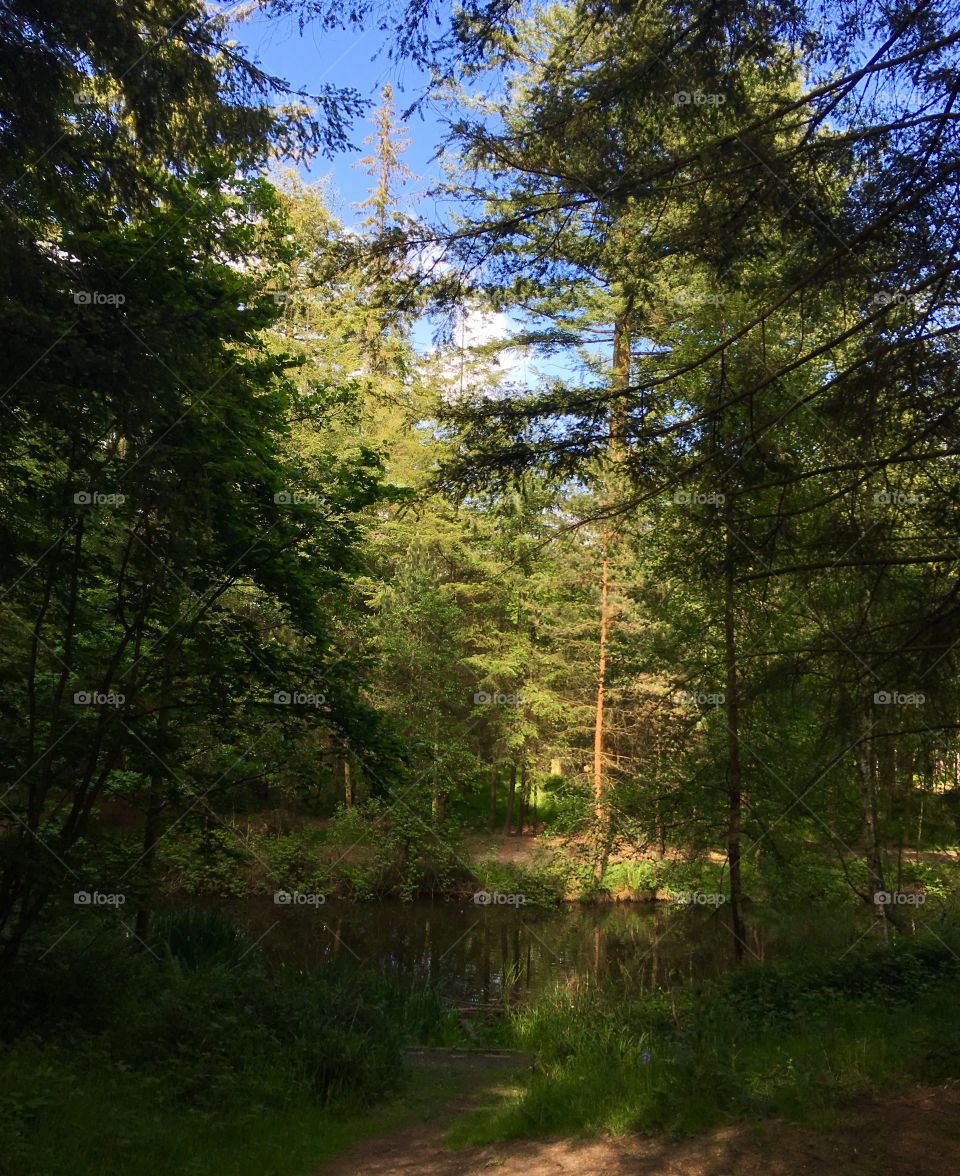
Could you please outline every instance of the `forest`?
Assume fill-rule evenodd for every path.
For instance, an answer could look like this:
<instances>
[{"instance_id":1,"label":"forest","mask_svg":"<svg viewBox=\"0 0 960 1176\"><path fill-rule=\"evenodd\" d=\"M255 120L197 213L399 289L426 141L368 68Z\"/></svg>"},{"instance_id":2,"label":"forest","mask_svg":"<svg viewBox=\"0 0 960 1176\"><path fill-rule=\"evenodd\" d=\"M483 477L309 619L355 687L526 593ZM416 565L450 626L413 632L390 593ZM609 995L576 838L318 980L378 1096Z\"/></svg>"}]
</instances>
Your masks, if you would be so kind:
<instances>
[{"instance_id":1,"label":"forest","mask_svg":"<svg viewBox=\"0 0 960 1176\"><path fill-rule=\"evenodd\" d=\"M322 0L0 0L0 1035L0 1176L271 1176L589 1172L706 1176L960 1173L960 11L946 0L361 0L347 8Z\"/></svg>"}]
</instances>

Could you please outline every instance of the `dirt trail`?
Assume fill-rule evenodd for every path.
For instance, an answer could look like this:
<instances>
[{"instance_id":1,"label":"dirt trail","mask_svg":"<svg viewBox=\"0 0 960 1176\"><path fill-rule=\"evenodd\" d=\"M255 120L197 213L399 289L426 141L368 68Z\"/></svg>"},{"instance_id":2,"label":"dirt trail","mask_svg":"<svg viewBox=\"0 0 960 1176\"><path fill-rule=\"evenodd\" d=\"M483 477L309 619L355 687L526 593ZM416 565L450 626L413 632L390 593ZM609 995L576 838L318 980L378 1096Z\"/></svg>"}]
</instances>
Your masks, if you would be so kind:
<instances>
[{"instance_id":1,"label":"dirt trail","mask_svg":"<svg viewBox=\"0 0 960 1176\"><path fill-rule=\"evenodd\" d=\"M428 1053L420 1064L458 1068L462 1075L461 1089L424 1121L387 1134L366 1139L320 1169L316 1176L488 1176L495 1172L507 1176L764 1176L960 1176L960 1088L916 1088L902 1095L856 1100L845 1107L839 1124L819 1129L804 1128L776 1121L725 1127L690 1140L678 1141L633 1136L587 1140L555 1138L506 1142L490 1146L451 1150L444 1145L448 1127L459 1116L508 1094L518 1060L494 1055L433 1056Z\"/></svg>"}]
</instances>

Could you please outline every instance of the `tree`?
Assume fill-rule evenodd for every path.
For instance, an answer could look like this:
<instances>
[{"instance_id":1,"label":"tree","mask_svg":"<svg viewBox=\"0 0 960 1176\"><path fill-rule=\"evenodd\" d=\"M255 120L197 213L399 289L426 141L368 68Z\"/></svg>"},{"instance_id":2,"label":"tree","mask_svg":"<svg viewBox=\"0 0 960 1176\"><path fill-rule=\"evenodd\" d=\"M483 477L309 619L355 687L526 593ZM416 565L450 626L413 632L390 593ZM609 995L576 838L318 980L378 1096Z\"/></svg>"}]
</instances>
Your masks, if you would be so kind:
<instances>
[{"instance_id":1,"label":"tree","mask_svg":"<svg viewBox=\"0 0 960 1176\"><path fill-rule=\"evenodd\" d=\"M274 145L339 140L353 99L329 106L324 124L267 108L260 100L278 87L230 46L224 22L197 5L168 23L173 10L61 9L54 17L20 5L4 10L16 69L5 71L7 198L4 217L4 329L12 341L4 429L4 626L2 734L6 753L0 861L0 931L4 961L11 962L40 913L66 881L85 880L85 837L96 810L106 797L122 795L145 813L141 859L149 865L165 818L186 795L192 808L269 770L270 754L249 762L258 740L283 753L273 729L317 715L317 709L274 710L272 699L326 677L324 722L344 723L349 710L342 672L332 676L329 619L350 570L359 512L380 495L377 461L291 464L283 445L295 399L285 357L265 349L262 334L276 311L263 290L289 250L274 190L253 173Z\"/></svg>"},{"instance_id":2,"label":"tree","mask_svg":"<svg viewBox=\"0 0 960 1176\"><path fill-rule=\"evenodd\" d=\"M922 203L924 224L942 235L942 201L953 187L949 125L956 71L945 62L959 38L955 30L907 21L886 27L867 68L854 63L856 33L836 43L850 67L823 79L800 75L798 58L815 66L816 36L797 9L783 15L753 4L747 25L733 9L718 20L692 4L683 11L633 8L607 12L576 6L554 9L497 43L496 65L508 74L497 98L455 124L454 140L468 166L486 169L486 182L464 189L482 207L450 236L467 272L482 272L495 299L549 325L523 333L524 341L550 349L578 343L622 274L633 274L630 334L650 344L634 353L630 380L556 381L532 393L455 404L449 417L463 439L449 479L466 490L534 468L600 485L613 421L623 420L625 482L616 502L598 493L597 520L629 518L678 485L723 504L720 547L710 538L706 566L723 604L705 615L720 642L726 682L726 822L735 942L742 945L737 876L742 834L745 706L756 688L743 677L744 633L769 611L770 597L745 588L756 581L843 566L846 543L834 529L830 559L774 563L791 540L817 542L810 531L792 529L785 519L822 515L822 501L805 500L797 484L845 470L846 496L858 491L863 479L929 442L946 421L948 386L937 379L902 448L891 436L868 457L857 443L853 419L870 409L861 402L837 437L821 430L819 418L855 397L864 380L902 396L907 364L916 372L936 368L951 350L954 249L912 252L906 281L899 244ZM904 112L896 84L907 71L926 96L918 120ZM878 251L866 266L838 268L837 254L867 246ZM919 631L945 604L942 597L901 618ZM801 599L808 584L792 580L771 597ZM939 444L909 460L940 460L950 444L943 433ZM901 293L872 294L900 266ZM671 552L679 568L692 562L689 538ZM929 185L916 186L921 161L935 164ZM879 322L885 335L877 363L869 358ZM878 102L861 100L878 76L883 84ZM860 552L848 563L866 571L876 563ZM901 558L889 555L879 565L894 570ZM761 793L778 782L767 772Z\"/></svg>"}]
</instances>

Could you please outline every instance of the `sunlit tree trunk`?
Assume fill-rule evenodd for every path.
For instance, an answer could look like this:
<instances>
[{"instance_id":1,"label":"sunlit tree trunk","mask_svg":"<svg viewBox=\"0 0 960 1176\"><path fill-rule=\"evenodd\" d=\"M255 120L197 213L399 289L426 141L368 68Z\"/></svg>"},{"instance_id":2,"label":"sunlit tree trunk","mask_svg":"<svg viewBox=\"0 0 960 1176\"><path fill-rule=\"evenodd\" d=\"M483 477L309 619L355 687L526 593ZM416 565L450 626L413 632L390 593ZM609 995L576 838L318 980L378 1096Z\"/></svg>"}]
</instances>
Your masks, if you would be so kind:
<instances>
[{"instance_id":1,"label":"sunlit tree trunk","mask_svg":"<svg viewBox=\"0 0 960 1176\"><path fill-rule=\"evenodd\" d=\"M606 660L609 583L605 541L601 567L599 653L594 732L593 767L593 794L597 844L596 851L596 877L599 882L604 870L603 847L605 840L604 780L603 767L604 729L604 715L606 680Z\"/></svg>"},{"instance_id":2,"label":"sunlit tree trunk","mask_svg":"<svg viewBox=\"0 0 960 1176\"><path fill-rule=\"evenodd\" d=\"M609 816L604 798L605 789L604 760L605 713L607 685L607 650L610 621L610 598L609 557L613 536L609 530L603 534L601 553L599 622L599 642L592 773L595 832L595 875L598 883L603 876L609 851ZM626 309L614 326L612 384L614 391L624 391L629 387L630 365L629 300ZM622 458L625 435L625 407L622 401L613 401L610 416L608 456L612 466Z\"/></svg>"},{"instance_id":3,"label":"sunlit tree trunk","mask_svg":"<svg viewBox=\"0 0 960 1176\"><path fill-rule=\"evenodd\" d=\"M529 792L529 783L526 762L522 762L520 770L520 794L518 827L517 831L518 835L523 835L524 824L527 813L528 798Z\"/></svg>"},{"instance_id":4,"label":"sunlit tree trunk","mask_svg":"<svg viewBox=\"0 0 960 1176\"><path fill-rule=\"evenodd\" d=\"M516 795L517 773L517 767L515 762L510 767L509 785L508 789L506 813L503 830L505 834L510 834L512 825L514 805Z\"/></svg>"}]
</instances>

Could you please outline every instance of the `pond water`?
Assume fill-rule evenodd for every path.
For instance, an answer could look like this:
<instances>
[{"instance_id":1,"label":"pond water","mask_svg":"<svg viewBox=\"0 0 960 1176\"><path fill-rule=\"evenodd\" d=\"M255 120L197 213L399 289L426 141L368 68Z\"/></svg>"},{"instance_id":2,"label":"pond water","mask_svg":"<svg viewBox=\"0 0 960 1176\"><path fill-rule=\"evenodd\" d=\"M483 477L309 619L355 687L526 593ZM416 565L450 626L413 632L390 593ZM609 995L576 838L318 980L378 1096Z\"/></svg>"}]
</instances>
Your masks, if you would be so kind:
<instances>
[{"instance_id":1,"label":"pond water","mask_svg":"<svg viewBox=\"0 0 960 1176\"><path fill-rule=\"evenodd\" d=\"M559 982L572 987L593 979L621 979L634 991L684 983L718 974L732 966L732 943L725 909L681 908L659 904L567 905L556 909L480 907L468 902L386 902L362 904L330 900L321 906L281 907L266 897L217 904L258 942L267 961L312 969L338 957L352 957L367 966L434 983L461 1005L495 1005L521 1000ZM748 959L764 960L798 947L843 949L863 934L860 922L847 911L839 918L826 918L821 911L804 921L753 914L748 923Z\"/></svg>"}]
</instances>

